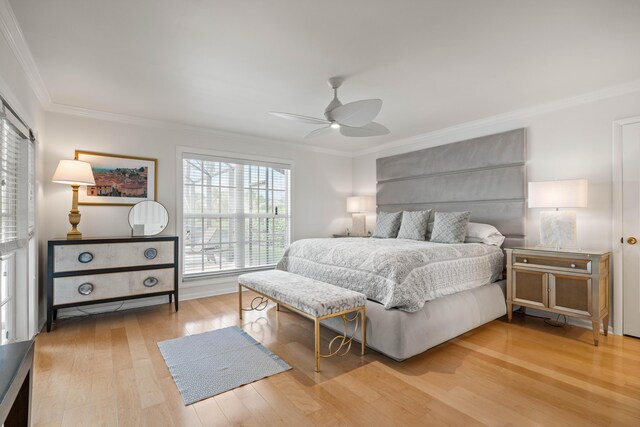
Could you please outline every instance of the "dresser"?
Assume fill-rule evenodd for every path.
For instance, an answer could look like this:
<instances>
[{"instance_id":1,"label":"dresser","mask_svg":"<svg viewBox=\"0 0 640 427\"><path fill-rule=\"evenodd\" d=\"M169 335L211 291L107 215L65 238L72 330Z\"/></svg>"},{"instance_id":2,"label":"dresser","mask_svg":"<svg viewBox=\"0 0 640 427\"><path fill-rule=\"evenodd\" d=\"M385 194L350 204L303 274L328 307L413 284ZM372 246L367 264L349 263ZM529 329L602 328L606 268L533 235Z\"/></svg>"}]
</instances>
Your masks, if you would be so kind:
<instances>
[{"instance_id":1,"label":"dresser","mask_svg":"<svg viewBox=\"0 0 640 427\"><path fill-rule=\"evenodd\" d=\"M178 308L178 236L156 236L152 237L93 238L79 240L56 239L48 241L47 319L47 333L51 330L52 323L56 318L58 309L93 304L165 295L169 295L169 303L174 302L176 312Z\"/></svg>"},{"instance_id":2,"label":"dresser","mask_svg":"<svg viewBox=\"0 0 640 427\"><path fill-rule=\"evenodd\" d=\"M544 311L592 321L594 345L598 344L601 323L606 336L608 332L609 316L609 298L611 275L610 264L611 256L610 252L593 252L560 250L559 251L525 247L521 248L506 249L507 257L507 306L508 320L511 321L513 305L538 309Z\"/></svg>"}]
</instances>

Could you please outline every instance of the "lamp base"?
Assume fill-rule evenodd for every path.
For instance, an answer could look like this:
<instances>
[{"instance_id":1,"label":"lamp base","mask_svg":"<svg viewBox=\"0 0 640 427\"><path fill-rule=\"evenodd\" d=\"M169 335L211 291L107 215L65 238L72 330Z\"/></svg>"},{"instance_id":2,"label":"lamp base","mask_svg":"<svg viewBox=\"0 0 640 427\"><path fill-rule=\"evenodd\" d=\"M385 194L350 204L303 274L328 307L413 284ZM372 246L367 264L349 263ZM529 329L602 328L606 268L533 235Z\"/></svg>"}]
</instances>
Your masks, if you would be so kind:
<instances>
[{"instance_id":1,"label":"lamp base","mask_svg":"<svg viewBox=\"0 0 640 427\"><path fill-rule=\"evenodd\" d=\"M352 213L352 223L351 236L366 236L366 214L362 213Z\"/></svg>"},{"instance_id":2,"label":"lamp base","mask_svg":"<svg viewBox=\"0 0 640 427\"><path fill-rule=\"evenodd\" d=\"M71 185L72 189L72 207L69 213L68 218L72 228L67 234L67 240L82 240L82 234L77 228L78 224L80 223L81 217L80 211L78 209L78 193L79 185Z\"/></svg>"},{"instance_id":3,"label":"lamp base","mask_svg":"<svg viewBox=\"0 0 640 427\"><path fill-rule=\"evenodd\" d=\"M554 247L555 249L566 248L573 248L577 247L576 219L576 215L575 211L544 211L540 213L540 246Z\"/></svg>"}]
</instances>

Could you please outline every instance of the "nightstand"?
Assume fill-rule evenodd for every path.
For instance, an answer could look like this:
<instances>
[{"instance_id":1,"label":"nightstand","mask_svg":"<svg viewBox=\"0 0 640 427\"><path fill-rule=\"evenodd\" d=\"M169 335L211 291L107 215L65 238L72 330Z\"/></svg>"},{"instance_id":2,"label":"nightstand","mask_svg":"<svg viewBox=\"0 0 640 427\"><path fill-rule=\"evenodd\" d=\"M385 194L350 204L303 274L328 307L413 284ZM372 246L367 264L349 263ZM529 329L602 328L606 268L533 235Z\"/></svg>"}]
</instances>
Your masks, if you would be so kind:
<instances>
[{"instance_id":1,"label":"nightstand","mask_svg":"<svg viewBox=\"0 0 640 427\"><path fill-rule=\"evenodd\" d=\"M600 326L602 321L605 337L608 332L609 312L610 266L611 252L554 250L531 247L520 248L506 249L507 257L507 307L508 321L512 320L512 306L517 305L577 318L591 320L593 329L594 345L598 345Z\"/></svg>"}]
</instances>

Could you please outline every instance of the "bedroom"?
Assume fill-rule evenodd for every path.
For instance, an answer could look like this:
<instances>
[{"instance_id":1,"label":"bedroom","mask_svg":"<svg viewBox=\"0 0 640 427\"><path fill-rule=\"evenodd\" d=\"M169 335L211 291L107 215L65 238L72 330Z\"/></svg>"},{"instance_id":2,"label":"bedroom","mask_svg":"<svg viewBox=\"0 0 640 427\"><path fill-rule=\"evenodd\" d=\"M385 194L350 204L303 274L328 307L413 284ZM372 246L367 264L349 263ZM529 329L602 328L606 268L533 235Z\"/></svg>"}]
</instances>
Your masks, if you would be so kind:
<instances>
[{"instance_id":1,"label":"bedroom","mask_svg":"<svg viewBox=\"0 0 640 427\"><path fill-rule=\"evenodd\" d=\"M638 425L640 417L638 339L640 280L634 216L633 172L640 114L639 4L633 1L511 2L507 1L339 2L73 1L0 0L0 93L3 103L3 163L13 159L17 192L2 188L12 216L2 222L2 350L22 349L34 357L30 386L18 393L23 381L7 382L0 413L6 425L26 414L32 425L381 424L385 425L536 424ZM387 261L392 246L404 242L413 255L440 257L439 245L494 253L501 263L481 279L466 280L464 290L445 279L449 295L419 295L416 308L384 303L370 289L408 285ZM235 331L281 363L282 372L243 380L246 350L233 360L235 384L224 390L213 390L221 380L199 382L176 368L189 352L159 344L186 337L213 337L215 331ZM324 355L343 326L339 315L316 332L310 303L313 291L324 304L332 293L356 302L366 296L366 349L358 330L346 355L314 360L317 338ZM436 213L471 211L469 222L493 225L506 239L502 244L426 242L429 227L436 228ZM334 95L327 80L343 77L336 96L345 105L367 99L383 100L375 120L391 132L380 136L348 137L363 130L333 108L324 114ZM56 173L61 161L77 158L91 165L90 190L79 187L80 240L67 240L72 189ZM379 236L382 213L431 210L419 239L356 237L363 230ZM150 237L132 236L129 215L133 201L157 201L167 210ZM278 263L291 275L263 293L280 292L267 304L244 291L243 308L265 309L239 312L238 275L248 274L251 290ZM535 183L586 182L586 198L575 203L540 204ZM541 244L552 209L576 214L566 230L576 239L557 251ZM566 311L549 290L560 290L565 276L581 278L578 306ZM283 267L281 257L291 242L290 251L315 252L316 261L300 257L303 267ZM530 274L530 303L508 293L522 272ZM268 112L285 112L316 118L318 125L284 120ZM307 266L335 253L331 270L313 271ZM347 337L361 316L352 303ZM339 128L306 138L308 133L338 121ZM215 345L195 345L192 355L216 351ZM371 274L376 264L357 261L378 253L380 270ZM10 152L13 139L27 153L19 159ZM73 293L52 292L59 284L72 283ZM186 397L193 388L206 394L193 403ZM212 362L200 378L221 373ZM66 251L84 247L92 260ZM7 361L1 375L14 379ZM447 261L465 262L458 254ZM26 395L32 404L18 405Z\"/></svg>"}]
</instances>

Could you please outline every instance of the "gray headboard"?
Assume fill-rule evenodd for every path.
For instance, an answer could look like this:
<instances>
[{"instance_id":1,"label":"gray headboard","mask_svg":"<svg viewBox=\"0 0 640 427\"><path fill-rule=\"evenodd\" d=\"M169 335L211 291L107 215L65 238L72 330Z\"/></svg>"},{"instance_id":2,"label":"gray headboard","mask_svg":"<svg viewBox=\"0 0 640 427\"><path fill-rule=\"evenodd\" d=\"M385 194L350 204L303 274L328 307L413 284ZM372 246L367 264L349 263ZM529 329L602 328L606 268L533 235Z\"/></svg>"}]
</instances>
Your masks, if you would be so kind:
<instances>
[{"instance_id":1,"label":"gray headboard","mask_svg":"<svg viewBox=\"0 0 640 427\"><path fill-rule=\"evenodd\" d=\"M388 157L377 159L377 205L379 211L394 211L432 209L439 211L471 211L471 221L492 224L507 237L503 247L512 247L524 244L526 215L526 141L525 128L510 131Z\"/></svg>"}]
</instances>

